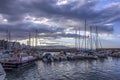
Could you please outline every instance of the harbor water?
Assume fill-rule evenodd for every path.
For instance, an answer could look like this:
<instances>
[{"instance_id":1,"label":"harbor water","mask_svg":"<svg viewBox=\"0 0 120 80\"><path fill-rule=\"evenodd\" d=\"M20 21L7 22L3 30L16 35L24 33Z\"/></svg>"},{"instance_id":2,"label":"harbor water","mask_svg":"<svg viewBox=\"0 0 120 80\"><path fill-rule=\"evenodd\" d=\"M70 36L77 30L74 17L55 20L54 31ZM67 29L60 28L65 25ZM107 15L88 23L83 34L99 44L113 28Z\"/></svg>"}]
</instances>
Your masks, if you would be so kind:
<instances>
[{"instance_id":1,"label":"harbor water","mask_svg":"<svg viewBox=\"0 0 120 80\"><path fill-rule=\"evenodd\" d=\"M35 65L30 66L17 71L11 71L7 72L6 79L7 80L120 80L120 58L110 58L106 59L90 60L86 60L70 61L53 62L51 63L44 63L41 61L36 61Z\"/></svg>"}]
</instances>

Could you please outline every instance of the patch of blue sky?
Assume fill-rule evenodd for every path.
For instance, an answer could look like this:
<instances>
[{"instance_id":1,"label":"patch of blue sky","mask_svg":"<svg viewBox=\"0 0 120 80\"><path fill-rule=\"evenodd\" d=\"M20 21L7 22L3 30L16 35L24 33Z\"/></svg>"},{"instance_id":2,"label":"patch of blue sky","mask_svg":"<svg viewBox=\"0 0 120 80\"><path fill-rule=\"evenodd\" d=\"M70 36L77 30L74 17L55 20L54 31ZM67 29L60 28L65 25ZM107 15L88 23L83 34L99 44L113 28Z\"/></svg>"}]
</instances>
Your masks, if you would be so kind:
<instances>
[{"instance_id":1,"label":"patch of blue sky","mask_svg":"<svg viewBox=\"0 0 120 80\"><path fill-rule=\"evenodd\" d=\"M120 2L120 0L98 0L98 2L95 7L94 9L97 10L101 10L107 5L112 4L110 3Z\"/></svg>"}]
</instances>

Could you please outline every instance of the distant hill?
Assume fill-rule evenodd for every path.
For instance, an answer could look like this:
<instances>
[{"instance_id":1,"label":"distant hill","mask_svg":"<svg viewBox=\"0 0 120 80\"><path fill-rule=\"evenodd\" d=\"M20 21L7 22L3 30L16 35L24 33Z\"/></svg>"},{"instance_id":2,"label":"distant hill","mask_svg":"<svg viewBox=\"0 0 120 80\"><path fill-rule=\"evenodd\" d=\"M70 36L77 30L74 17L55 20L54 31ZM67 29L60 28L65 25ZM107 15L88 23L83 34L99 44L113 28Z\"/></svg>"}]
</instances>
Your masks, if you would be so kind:
<instances>
[{"instance_id":1,"label":"distant hill","mask_svg":"<svg viewBox=\"0 0 120 80\"><path fill-rule=\"evenodd\" d=\"M70 47L64 46L38 46L38 48L43 49L70 49Z\"/></svg>"}]
</instances>

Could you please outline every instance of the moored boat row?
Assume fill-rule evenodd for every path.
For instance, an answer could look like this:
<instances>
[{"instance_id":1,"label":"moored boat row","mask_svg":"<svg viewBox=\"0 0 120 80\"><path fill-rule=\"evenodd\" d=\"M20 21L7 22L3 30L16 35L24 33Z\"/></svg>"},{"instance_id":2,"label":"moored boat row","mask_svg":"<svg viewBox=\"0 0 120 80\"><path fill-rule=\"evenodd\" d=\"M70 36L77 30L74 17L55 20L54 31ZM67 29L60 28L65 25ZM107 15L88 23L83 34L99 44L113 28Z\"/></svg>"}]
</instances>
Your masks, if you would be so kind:
<instances>
[{"instance_id":1,"label":"moored boat row","mask_svg":"<svg viewBox=\"0 0 120 80\"><path fill-rule=\"evenodd\" d=\"M104 51L85 51L69 52L65 52L63 51L55 53L51 52L43 52L39 54L39 53L37 53L38 55L35 55L35 53L30 53L29 51L29 53L26 51L16 51L18 52L12 51L4 51L4 52L0 54L1 59L0 60L1 63L4 69L11 70L15 69L20 68L23 66L26 66L32 63L34 63L34 61L38 59L40 56L40 59L44 62L53 62L60 61L64 61L69 60L67 61L74 60L90 60L88 59L94 60L102 58L106 58L111 56L112 57L120 57L120 52ZM37 56L39 55L39 57Z\"/></svg>"},{"instance_id":2,"label":"moored boat row","mask_svg":"<svg viewBox=\"0 0 120 80\"><path fill-rule=\"evenodd\" d=\"M59 52L61 53L54 54L51 52L45 52L42 56L42 61L47 62L58 61L71 60L76 60L89 59L93 59L106 58L108 57L108 54L104 52L92 52L88 51L90 52L78 52L72 53L68 52L70 53L63 52Z\"/></svg>"}]
</instances>

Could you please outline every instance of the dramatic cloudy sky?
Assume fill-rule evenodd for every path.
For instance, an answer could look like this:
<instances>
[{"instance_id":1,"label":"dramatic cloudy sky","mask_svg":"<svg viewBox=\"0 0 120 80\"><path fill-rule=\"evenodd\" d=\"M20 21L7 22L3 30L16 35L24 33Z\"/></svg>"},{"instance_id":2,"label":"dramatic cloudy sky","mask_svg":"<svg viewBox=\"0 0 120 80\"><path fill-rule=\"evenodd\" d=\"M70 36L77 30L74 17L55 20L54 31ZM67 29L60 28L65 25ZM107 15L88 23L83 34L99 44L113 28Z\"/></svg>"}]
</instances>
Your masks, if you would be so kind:
<instances>
[{"instance_id":1,"label":"dramatic cloudy sky","mask_svg":"<svg viewBox=\"0 0 120 80\"><path fill-rule=\"evenodd\" d=\"M119 28L120 22L120 1L118 0L0 0L0 39L6 39L6 33L7 31L11 32L11 39L14 40L21 40L23 41L20 41L25 43L28 38L29 33L30 31L33 38L35 34L36 29L38 31L39 43L40 45L40 43L45 45L45 43L51 45L51 44L58 45L74 46L75 41L74 38L80 35L77 33L76 35L75 30L80 30L81 42L84 35L84 24L86 19L87 32L87 36L89 35L90 27L90 25L93 29L92 33L94 36L95 28L96 27L98 28L99 36L101 42L103 47L120 47L120 42L119 44L120 38L120 31L119 33L120 27Z\"/></svg>"}]
</instances>

